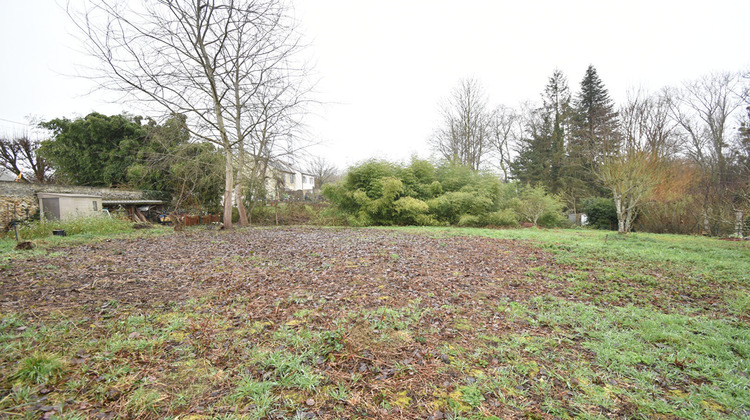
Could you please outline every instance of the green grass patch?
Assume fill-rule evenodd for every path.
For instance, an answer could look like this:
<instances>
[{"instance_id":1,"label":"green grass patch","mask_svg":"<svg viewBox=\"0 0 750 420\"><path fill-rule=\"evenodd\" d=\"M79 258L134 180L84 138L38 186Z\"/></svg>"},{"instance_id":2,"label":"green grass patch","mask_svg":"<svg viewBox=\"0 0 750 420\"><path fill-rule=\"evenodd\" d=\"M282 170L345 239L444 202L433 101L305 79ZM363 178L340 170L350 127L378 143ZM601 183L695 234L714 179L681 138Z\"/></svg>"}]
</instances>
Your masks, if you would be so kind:
<instances>
[{"instance_id":1,"label":"green grass patch","mask_svg":"<svg viewBox=\"0 0 750 420\"><path fill-rule=\"evenodd\" d=\"M538 310L536 319L546 324L569 327L583 340L582 346L594 353L596 363L619 383L630 384L626 387L617 387L617 392L625 394L643 410L689 418L717 417L740 413L750 407L750 379L747 374L750 370L750 330L746 325L732 321L665 313L635 306L602 308L591 305L550 298L537 298L534 302ZM661 404L665 399L669 404Z\"/></svg>"},{"instance_id":2,"label":"green grass patch","mask_svg":"<svg viewBox=\"0 0 750 420\"><path fill-rule=\"evenodd\" d=\"M172 229L164 226L155 225L150 229L134 229L131 221L107 217L90 217L86 218L79 218L66 221L29 221L18 224L19 241L33 241L34 245L43 247L76 244L99 240L105 238L140 236L153 236L162 235L172 232ZM39 254L39 251L15 251L16 242L15 237L15 232L11 230L0 237L0 256L19 254L26 256ZM53 230L62 230L66 231L66 236L52 236Z\"/></svg>"},{"instance_id":3,"label":"green grass patch","mask_svg":"<svg viewBox=\"0 0 750 420\"><path fill-rule=\"evenodd\" d=\"M487 229L465 228L415 227L396 228L399 231L420 233L436 236L480 236L499 239L520 240L528 240L556 254L562 263L585 265L605 261L645 262L663 267L673 266L683 271L694 272L713 279L750 284L750 243L746 242L723 241L716 238L681 235L638 233L623 235L612 232L584 229Z\"/></svg>"},{"instance_id":4,"label":"green grass patch","mask_svg":"<svg viewBox=\"0 0 750 420\"><path fill-rule=\"evenodd\" d=\"M48 354L38 353L20 360L17 371L12 375L11 379L26 385L44 385L54 382L62 376L65 365L62 359L57 356Z\"/></svg>"}]
</instances>

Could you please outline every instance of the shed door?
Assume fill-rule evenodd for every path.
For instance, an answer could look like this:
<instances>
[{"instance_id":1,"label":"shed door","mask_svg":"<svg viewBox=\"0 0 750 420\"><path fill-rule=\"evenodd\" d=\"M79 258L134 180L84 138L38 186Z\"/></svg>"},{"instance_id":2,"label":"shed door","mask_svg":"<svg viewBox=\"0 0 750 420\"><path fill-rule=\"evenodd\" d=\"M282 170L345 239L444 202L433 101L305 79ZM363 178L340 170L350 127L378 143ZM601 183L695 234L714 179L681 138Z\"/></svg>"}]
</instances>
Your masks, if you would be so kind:
<instances>
[{"instance_id":1,"label":"shed door","mask_svg":"<svg viewBox=\"0 0 750 420\"><path fill-rule=\"evenodd\" d=\"M42 200L43 210L44 214L47 219L54 220L60 220L60 213L59 198L43 198Z\"/></svg>"}]
</instances>

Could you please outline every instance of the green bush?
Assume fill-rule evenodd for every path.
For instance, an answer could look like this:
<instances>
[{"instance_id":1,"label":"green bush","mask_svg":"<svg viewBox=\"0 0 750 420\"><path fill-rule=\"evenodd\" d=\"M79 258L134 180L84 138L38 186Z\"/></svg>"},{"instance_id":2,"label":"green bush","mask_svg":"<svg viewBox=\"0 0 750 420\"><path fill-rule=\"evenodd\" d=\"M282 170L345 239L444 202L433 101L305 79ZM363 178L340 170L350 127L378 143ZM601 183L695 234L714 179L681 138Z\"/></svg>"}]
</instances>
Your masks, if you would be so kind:
<instances>
[{"instance_id":1,"label":"green bush","mask_svg":"<svg viewBox=\"0 0 750 420\"><path fill-rule=\"evenodd\" d=\"M519 224L518 220L518 216L514 210L508 208L494 212L488 214L484 218L484 225L494 226L501 227L515 227Z\"/></svg>"},{"instance_id":2,"label":"green bush","mask_svg":"<svg viewBox=\"0 0 750 420\"><path fill-rule=\"evenodd\" d=\"M534 187L524 186L518 188L518 196L509 201L509 207L513 209L518 215L521 220L533 223L534 225L546 227L555 227L562 226L565 220L562 214L563 204L559 197L547 193L544 187L540 186Z\"/></svg>"},{"instance_id":3,"label":"green bush","mask_svg":"<svg viewBox=\"0 0 750 420\"><path fill-rule=\"evenodd\" d=\"M428 202L431 212L435 215L437 219L451 224L455 224L459 222L460 218L465 215L472 215L477 216L489 212L493 210L493 201L491 197L486 196L474 191L468 191L469 187L464 190L448 192Z\"/></svg>"},{"instance_id":4,"label":"green bush","mask_svg":"<svg viewBox=\"0 0 750 420\"><path fill-rule=\"evenodd\" d=\"M520 186L516 183L504 184L494 175L451 163L443 163L437 166L427 161L413 159L409 165L400 165L384 161L370 160L351 168L346 176L340 183L323 187L323 195L332 205L324 215L324 220L339 220L353 226L382 225L449 225L472 226L517 226L520 220L530 219L543 226L560 226L564 221L561 210L563 205L556 196L546 194L545 190ZM534 215L529 216L528 207L541 206Z\"/></svg>"},{"instance_id":5,"label":"green bush","mask_svg":"<svg viewBox=\"0 0 750 420\"><path fill-rule=\"evenodd\" d=\"M587 220L588 226L597 229L616 230L618 226L618 219L615 204L613 199L600 197L592 197L583 201L583 211L587 216Z\"/></svg>"},{"instance_id":6,"label":"green bush","mask_svg":"<svg viewBox=\"0 0 750 420\"><path fill-rule=\"evenodd\" d=\"M480 220L480 217L478 216L467 214L462 214L459 218L457 225L463 227L477 227L483 225Z\"/></svg>"},{"instance_id":7,"label":"green bush","mask_svg":"<svg viewBox=\"0 0 750 420\"><path fill-rule=\"evenodd\" d=\"M428 215L429 207L424 201L411 197L401 197L393 203L394 210L396 214L395 222L400 225L436 225L437 221L432 217Z\"/></svg>"},{"instance_id":8,"label":"green bush","mask_svg":"<svg viewBox=\"0 0 750 420\"><path fill-rule=\"evenodd\" d=\"M542 215L538 221L538 226L546 228L565 227L570 227L571 225L567 218L563 214L560 207L559 211L555 211L547 212Z\"/></svg>"},{"instance_id":9,"label":"green bush","mask_svg":"<svg viewBox=\"0 0 750 420\"><path fill-rule=\"evenodd\" d=\"M347 191L362 191L371 199L377 199L383 195L382 186L383 188L382 179L388 177L396 177L397 165L381 160L369 160L357 166L350 168L348 173L344 181L343 186Z\"/></svg>"}]
</instances>

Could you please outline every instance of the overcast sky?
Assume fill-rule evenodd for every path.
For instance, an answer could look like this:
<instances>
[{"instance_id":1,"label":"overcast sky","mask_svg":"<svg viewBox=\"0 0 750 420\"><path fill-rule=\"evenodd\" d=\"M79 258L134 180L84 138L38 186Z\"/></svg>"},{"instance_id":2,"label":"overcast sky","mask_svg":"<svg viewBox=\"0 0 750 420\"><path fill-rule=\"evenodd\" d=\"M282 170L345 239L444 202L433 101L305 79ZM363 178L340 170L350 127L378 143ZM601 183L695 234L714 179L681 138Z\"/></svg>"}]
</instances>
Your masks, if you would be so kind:
<instances>
[{"instance_id":1,"label":"overcast sky","mask_svg":"<svg viewBox=\"0 0 750 420\"><path fill-rule=\"evenodd\" d=\"M430 158L427 140L440 121L438 104L462 78L474 77L485 86L491 104L515 105L526 100L537 100L554 68L562 69L575 93L589 63L594 65L614 100L623 101L628 89L639 86L654 90L714 71L750 69L750 1L512 1L359 0L295 0L295 11L314 56L317 99L324 103L308 120L310 138L324 144L313 150L342 168L372 156L405 161L413 154ZM93 86L89 80L71 77L85 60L72 34L74 29L54 0L0 1L0 60L0 136L23 132L29 118L44 119L83 116L92 111L114 114L130 110L121 104L110 103L116 96L100 92L87 95Z\"/></svg>"}]
</instances>

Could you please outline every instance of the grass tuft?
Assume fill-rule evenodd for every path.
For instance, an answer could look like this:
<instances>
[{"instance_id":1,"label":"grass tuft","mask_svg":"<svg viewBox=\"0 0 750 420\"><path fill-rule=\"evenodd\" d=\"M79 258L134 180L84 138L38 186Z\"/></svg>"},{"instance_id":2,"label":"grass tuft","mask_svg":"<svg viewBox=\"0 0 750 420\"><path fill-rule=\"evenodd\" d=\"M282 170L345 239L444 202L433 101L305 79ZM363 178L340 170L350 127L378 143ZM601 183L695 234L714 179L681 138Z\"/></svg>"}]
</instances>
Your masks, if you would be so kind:
<instances>
[{"instance_id":1,"label":"grass tuft","mask_svg":"<svg viewBox=\"0 0 750 420\"><path fill-rule=\"evenodd\" d=\"M65 367L65 363L58 357L53 355L36 353L32 356L22 359L16 372L12 378L15 380L28 385L44 385L53 382L61 376Z\"/></svg>"}]
</instances>

